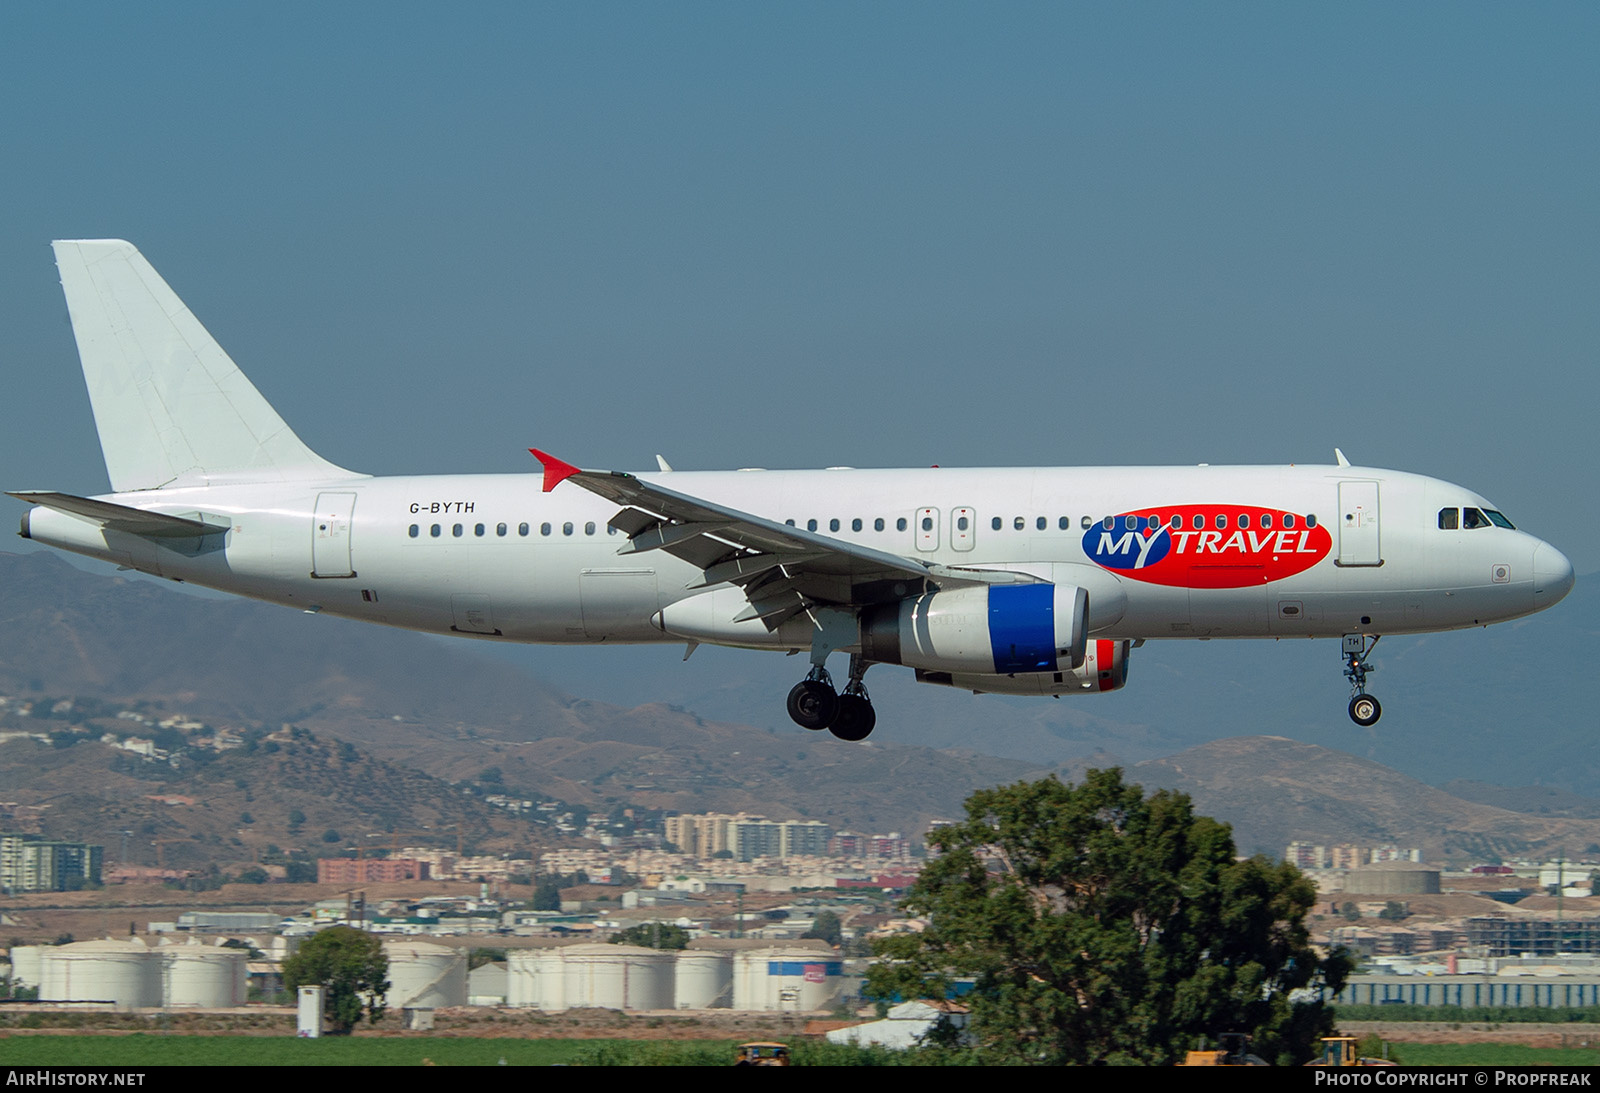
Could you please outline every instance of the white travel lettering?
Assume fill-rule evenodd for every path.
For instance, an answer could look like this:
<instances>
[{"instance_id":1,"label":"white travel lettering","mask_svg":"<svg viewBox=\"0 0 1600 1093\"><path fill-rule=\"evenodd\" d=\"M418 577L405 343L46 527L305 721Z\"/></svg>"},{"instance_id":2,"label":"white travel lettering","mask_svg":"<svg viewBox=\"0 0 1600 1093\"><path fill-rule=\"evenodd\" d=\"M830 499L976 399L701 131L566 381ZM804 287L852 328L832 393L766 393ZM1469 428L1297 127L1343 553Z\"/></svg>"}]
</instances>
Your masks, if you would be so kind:
<instances>
[{"instance_id":1,"label":"white travel lettering","mask_svg":"<svg viewBox=\"0 0 1600 1093\"><path fill-rule=\"evenodd\" d=\"M1316 553L1316 550L1306 547L1306 541L1310 531L1301 531L1299 534L1298 545L1296 549L1296 553Z\"/></svg>"},{"instance_id":2,"label":"white travel lettering","mask_svg":"<svg viewBox=\"0 0 1600 1093\"><path fill-rule=\"evenodd\" d=\"M1263 533L1258 540L1256 531L1249 532L1250 550L1253 553L1261 551L1262 547L1271 541L1272 537L1272 532Z\"/></svg>"},{"instance_id":3,"label":"white travel lettering","mask_svg":"<svg viewBox=\"0 0 1600 1093\"><path fill-rule=\"evenodd\" d=\"M1153 546L1160 537L1165 533L1165 529L1149 535L1138 542L1138 556L1134 568L1143 568L1147 558Z\"/></svg>"},{"instance_id":4,"label":"white travel lettering","mask_svg":"<svg viewBox=\"0 0 1600 1093\"><path fill-rule=\"evenodd\" d=\"M1273 548L1276 552L1285 553L1291 552L1292 548L1291 543L1294 533L1291 531L1279 531L1276 536L1276 542Z\"/></svg>"},{"instance_id":5,"label":"white travel lettering","mask_svg":"<svg viewBox=\"0 0 1600 1093\"><path fill-rule=\"evenodd\" d=\"M1211 552L1215 553L1219 551L1218 544L1222 537L1219 531L1206 531L1201 533L1197 553Z\"/></svg>"},{"instance_id":6,"label":"white travel lettering","mask_svg":"<svg viewBox=\"0 0 1600 1093\"><path fill-rule=\"evenodd\" d=\"M1187 552L1187 548L1188 540L1198 534L1197 532L1189 531L1176 532L1174 536L1177 540L1176 553L1183 553Z\"/></svg>"},{"instance_id":7,"label":"white travel lettering","mask_svg":"<svg viewBox=\"0 0 1600 1093\"><path fill-rule=\"evenodd\" d=\"M1219 552L1223 552L1237 550L1243 553L1246 549L1244 534L1242 531L1236 531L1229 538Z\"/></svg>"},{"instance_id":8,"label":"white travel lettering","mask_svg":"<svg viewBox=\"0 0 1600 1093\"><path fill-rule=\"evenodd\" d=\"M1100 542L1095 552L1098 555L1118 555L1126 553L1132 545L1134 533L1130 531L1126 532L1118 539L1113 541L1111 533L1102 531Z\"/></svg>"}]
</instances>

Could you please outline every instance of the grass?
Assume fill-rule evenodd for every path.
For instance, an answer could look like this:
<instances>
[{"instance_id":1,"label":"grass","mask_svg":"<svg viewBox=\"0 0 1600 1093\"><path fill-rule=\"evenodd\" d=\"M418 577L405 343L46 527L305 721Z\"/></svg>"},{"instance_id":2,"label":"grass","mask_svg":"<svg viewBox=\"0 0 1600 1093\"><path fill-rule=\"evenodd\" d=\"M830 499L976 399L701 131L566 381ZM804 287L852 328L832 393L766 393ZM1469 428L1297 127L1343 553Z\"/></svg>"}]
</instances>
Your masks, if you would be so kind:
<instances>
[{"instance_id":1,"label":"grass","mask_svg":"<svg viewBox=\"0 0 1600 1093\"><path fill-rule=\"evenodd\" d=\"M13 1035L0 1037L0 1066L90 1065L135 1068L154 1066L495 1066L590 1065L594 1066L731 1065L737 1041L675 1041L522 1039L461 1037L331 1037L313 1040L276 1036L193 1036L138 1033L114 1036L76 1035ZM792 1045L795 1065L906 1065L912 1061L902 1053L837 1046L815 1041L797 1041Z\"/></svg>"}]
</instances>

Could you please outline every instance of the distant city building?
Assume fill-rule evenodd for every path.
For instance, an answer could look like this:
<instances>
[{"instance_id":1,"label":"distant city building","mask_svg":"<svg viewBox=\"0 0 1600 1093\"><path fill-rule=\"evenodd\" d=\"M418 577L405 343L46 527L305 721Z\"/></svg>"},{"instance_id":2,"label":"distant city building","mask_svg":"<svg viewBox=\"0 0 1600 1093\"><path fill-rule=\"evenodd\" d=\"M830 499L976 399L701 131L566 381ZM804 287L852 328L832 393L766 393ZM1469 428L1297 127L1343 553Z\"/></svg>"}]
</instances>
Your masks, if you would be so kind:
<instances>
[{"instance_id":1,"label":"distant city building","mask_svg":"<svg viewBox=\"0 0 1600 1093\"><path fill-rule=\"evenodd\" d=\"M818 821L776 821L743 813L735 815L711 814L670 816L664 821L665 837L685 855L695 858L711 858L724 851L738 861L752 861L758 858L781 858L824 855L833 829Z\"/></svg>"},{"instance_id":2,"label":"distant city building","mask_svg":"<svg viewBox=\"0 0 1600 1093\"><path fill-rule=\"evenodd\" d=\"M60 891L101 882L103 848L95 845L48 841L29 835L0 833L0 890L10 893L41 891Z\"/></svg>"},{"instance_id":3,"label":"distant city building","mask_svg":"<svg viewBox=\"0 0 1600 1093\"><path fill-rule=\"evenodd\" d=\"M318 884L354 884L422 880L431 879L427 863L407 858L367 859L339 859L318 859Z\"/></svg>"}]
</instances>

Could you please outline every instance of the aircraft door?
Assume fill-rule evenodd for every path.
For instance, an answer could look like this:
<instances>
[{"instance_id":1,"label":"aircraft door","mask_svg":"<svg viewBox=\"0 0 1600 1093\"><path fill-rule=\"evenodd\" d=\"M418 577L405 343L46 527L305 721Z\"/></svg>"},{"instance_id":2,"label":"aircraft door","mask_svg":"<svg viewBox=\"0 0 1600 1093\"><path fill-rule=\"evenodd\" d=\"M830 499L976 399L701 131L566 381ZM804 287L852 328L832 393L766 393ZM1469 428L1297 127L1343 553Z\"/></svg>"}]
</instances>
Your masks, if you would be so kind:
<instances>
[{"instance_id":1,"label":"aircraft door","mask_svg":"<svg viewBox=\"0 0 1600 1093\"><path fill-rule=\"evenodd\" d=\"M958 551L971 551L975 544L976 518L974 509L967 507L959 507L952 510L950 540L952 548Z\"/></svg>"},{"instance_id":2,"label":"aircraft door","mask_svg":"<svg viewBox=\"0 0 1600 1093\"><path fill-rule=\"evenodd\" d=\"M916 547L919 551L930 552L938 549L940 540L939 527L940 511L936 508L918 508L915 518L915 537Z\"/></svg>"},{"instance_id":3,"label":"aircraft door","mask_svg":"<svg viewBox=\"0 0 1600 1093\"><path fill-rule=\"evenodd\" d=\"M353 513L356 496L354 492L328 492L319 494L316 501L313 524L313 567L311 576L315 578L348 578L356 575L352 567L350 538Z\"/></svg>"},{"instance_id":4,"label":"aircraft door","mask_svg":"<svg viewBox=\"0 0 1600 1093\"><path fill-rule=\"evenodd\" d=\"M1376 566L1382 564L1379 519L1379 482L1368 481L1343 481L1339 483L1339 547L1338 566Z\"/></svg>"}]
</instances>

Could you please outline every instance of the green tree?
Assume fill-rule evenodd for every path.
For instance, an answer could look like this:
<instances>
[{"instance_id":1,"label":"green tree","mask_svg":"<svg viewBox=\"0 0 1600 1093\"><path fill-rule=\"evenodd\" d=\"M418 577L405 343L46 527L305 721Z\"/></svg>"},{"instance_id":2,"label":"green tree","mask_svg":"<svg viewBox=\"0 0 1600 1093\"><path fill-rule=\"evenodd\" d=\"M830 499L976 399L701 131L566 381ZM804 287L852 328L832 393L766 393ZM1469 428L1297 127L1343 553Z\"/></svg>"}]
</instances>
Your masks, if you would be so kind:
<instances>
[{"instance_id":1,"label":"green tree","mask_svg":"<svg viewBox=\"0 0 1600 1093\"><path fill-rule=\"evenodd\" d=\"M389 982L387 978L388 962L378 936L347 926L333 926L320 931L306 940L296 953L283 962L283 977L286 988L292 992L305 985L324 986L324 1014L329 1030L336 1034L348 1034L365 1012L372 1023L382 1018Z\"/></svg>"},{"instance_id":2,"label":"green tree","mask_svg":"<svg viewBox=\"0 0 1600 1093\"><path fill-rule=\"evenodd\" d=\"M925 932L880 942L881 960L869 971L868 990L877 997L943 996L955 977L972 976L971 1025L982 1061L997 1063L1171 1063L1199 1038L1230 1030L1250 1033L1257 1055L1286 1064L1311 1058L1317 1038L1332 1029L1332 1013L1319 1002L1291 998L1299 987L1341 988L1349 963L1341 951L1322 961L1310 946L1304 919L1315 900L1315 888L1294 867L1258 858L1238 862L1229 826L1194 813L1187 795L1161 791L1147 797L1114 770L1091 771L1078 787L1050 779L977 792L966 801L966 822L937 830L928 839L936 851L904 902L906 909L930 920Z\"/></svg>"},{"instance_id":3,"label":"green tree","mask_svg":"<svg viewBox=\"0 0 1600 1093\"><path fill-rule=\"evenodd\" d=\"M643 923L617 932L610 939L611 943L633 945L668 950L681 950L686 948L690 940L690 936L687 930L679 926L663 923Z\"/></svg>"},{"instance_id":4,"label":"green tree","mask_svg":"<svg viewBox=\"0 0 1600 1093\"><path fill-rule=\"evenodd\" d=\"M811 929L800 935L802 939L821 939L834 946L841 944L842 938L842 924L838 915L829 909L816 913Z\"/></svg>"}]
</instances>

